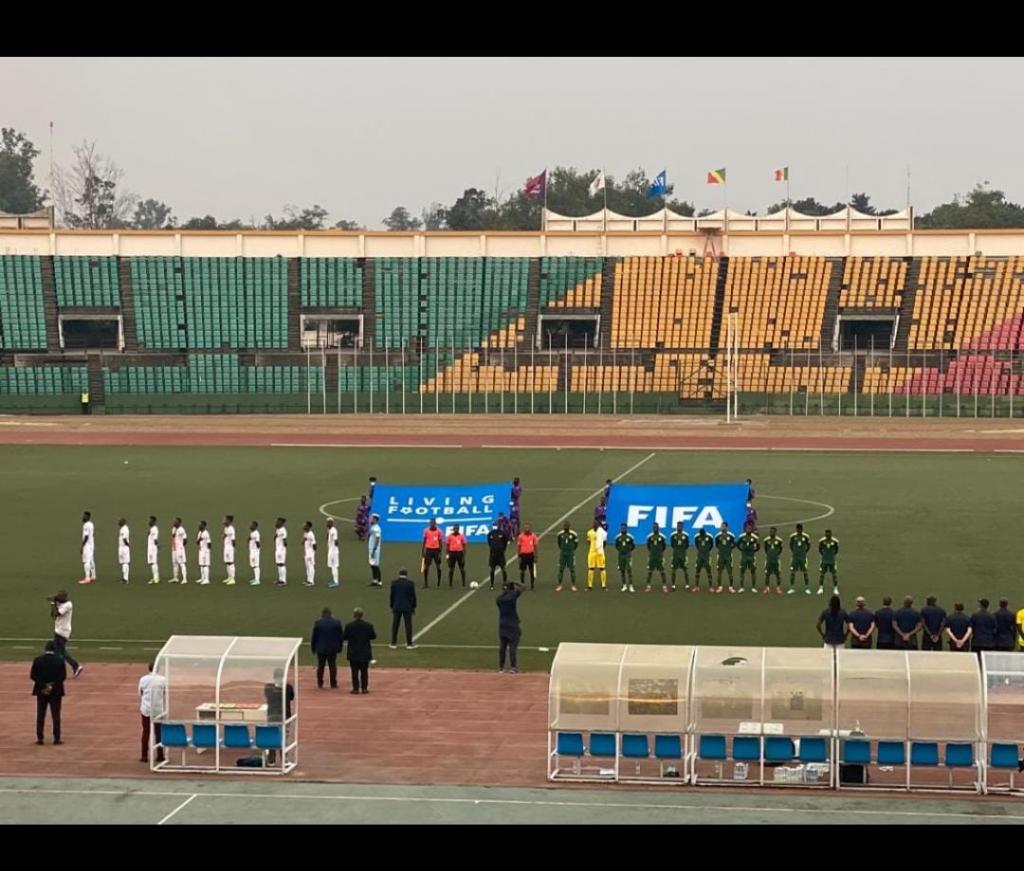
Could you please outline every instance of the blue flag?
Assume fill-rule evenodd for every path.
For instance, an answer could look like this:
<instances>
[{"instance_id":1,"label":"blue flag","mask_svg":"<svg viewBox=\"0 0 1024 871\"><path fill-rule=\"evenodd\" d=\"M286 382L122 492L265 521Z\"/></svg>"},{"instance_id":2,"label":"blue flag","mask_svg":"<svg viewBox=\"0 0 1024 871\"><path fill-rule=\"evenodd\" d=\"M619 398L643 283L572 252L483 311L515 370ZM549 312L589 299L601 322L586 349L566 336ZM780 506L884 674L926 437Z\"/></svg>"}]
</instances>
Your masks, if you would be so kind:
<instances>
[{"instance_id":1,"label":"blue flag","mask_svg":"<svg viewBox=\"0 0 1024 871\"><path fill-rule=\"evenodd\" d=\"M647 193L648 198L666 195L667 187L666 170L663 170L656 176Z\"/></svg>"},{"instance_id":2,"label":"blue flag","mask_svg":"<svg viewBox=\"0 0 1024 871\"><path fill-rule=\"evenodd\" d=\"M674 529L678 520L683 522L685 531L693 535L699 528L707 528L713 535L724 520L736 535L742 532L746 514L747 484L731 483L658 485L636 485L616 484L612 486L607 516L608 528L614 534L618 534L619 524L626 523L630 532L640 540L646 539L651 530L651 524L657 521L666 538Z\"/></svg>"},{"instance_id":3,"label":"blue flag","mask_svg":"<svg viewBox=\"0 0 1024 871\"><path fill-rule=\"evenodd\" d=\"M420 541L430 519L436 519L447 536L453 524L458 523L468 542L484 542L500 511L508 515L512 481L503 481L498 483L457 485L392 485L378 482L373 495L371 511L379 515L384 542L405 541Z\"/></svg>"}]
</instances>

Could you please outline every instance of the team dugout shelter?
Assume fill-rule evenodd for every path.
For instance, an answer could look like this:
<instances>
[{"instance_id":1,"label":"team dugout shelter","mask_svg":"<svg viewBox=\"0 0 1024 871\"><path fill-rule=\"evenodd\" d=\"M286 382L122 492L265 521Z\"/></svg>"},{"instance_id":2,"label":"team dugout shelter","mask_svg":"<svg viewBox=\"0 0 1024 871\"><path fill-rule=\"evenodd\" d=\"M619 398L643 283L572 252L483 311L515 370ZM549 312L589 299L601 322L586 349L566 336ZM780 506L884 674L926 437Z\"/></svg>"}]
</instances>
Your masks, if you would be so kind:
<instances>
[{"instance_id":1,"label":"team dugout shelter","mask_svg":"<svg viewBox=\"0 0 1024 871\"><path fill-rule=\"evenodd\" d=\"M151 717L150 768L156 772L180 771L215 773L285 774L296 768L298 757L298 653L302 638L173 635L156 656L153 672L164 688L162 704ZM162 749L164 761L157 761Z\"/></svg>"}]
</instances>

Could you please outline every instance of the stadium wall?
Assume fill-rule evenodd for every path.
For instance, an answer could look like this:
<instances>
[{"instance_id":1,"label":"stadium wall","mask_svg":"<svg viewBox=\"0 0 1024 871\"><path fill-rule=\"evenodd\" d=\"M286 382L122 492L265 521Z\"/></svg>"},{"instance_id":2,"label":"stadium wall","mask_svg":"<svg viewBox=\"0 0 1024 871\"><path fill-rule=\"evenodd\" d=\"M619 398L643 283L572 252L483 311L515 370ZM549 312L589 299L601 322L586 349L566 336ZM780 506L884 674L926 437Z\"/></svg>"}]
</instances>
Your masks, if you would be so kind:
<instances>
[{"instance_id":1,"label":"stadium wall","mask_svg":"<svg viewBox=\"0 0 1024 871\"><path fill-rule=\"evenodd\" d=\"M790 254L835 257L858 256L967 256L979 253L989 256L1024 255L1024 230L919 231L767 231L693 232L613 231L603 232L446 232L328 231L306 232L248 231L140 231L0 230L0 254L50 256L312 257L440 257L663 256L677 253L702 255L710 239L718 256L786 256Z\"/></svg>"}]
</instances>

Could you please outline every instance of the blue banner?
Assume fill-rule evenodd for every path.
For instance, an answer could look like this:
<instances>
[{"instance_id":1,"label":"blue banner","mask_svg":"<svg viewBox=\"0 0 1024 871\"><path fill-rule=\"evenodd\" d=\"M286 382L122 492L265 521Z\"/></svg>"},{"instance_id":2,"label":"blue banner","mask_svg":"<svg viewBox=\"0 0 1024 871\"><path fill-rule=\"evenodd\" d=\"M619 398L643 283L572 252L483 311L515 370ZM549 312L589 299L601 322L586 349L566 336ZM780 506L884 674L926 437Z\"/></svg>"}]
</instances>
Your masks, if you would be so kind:
<instances>
[{"instance_id":1,"label":"blue banner","mask_svg":"<svg viewBox=\"0 0 1024 871\"><path fill-rule=\"evenodd\" d=\"M512 485L511 480L496 483L461 485L391 485L378 482L374 491L371 506L372 512L378 514L384 542L421 541L423 532L432 518L436 519L447 535L453 525L458 523L468 542L484 542L499 513L503 512L508 516Z\"/></svg>"},{"instance_id":2,"label":"blue banner","mask_svg":"<svg viewBox=\"0 0 1024 871\"><path fill-rule=\"evenodd\" d=\"M675 529L677 521L683 521L685 531L692 537L701 526L715 533L723 521L727 522L731 531L738 536L742 531L746 515L747 483L735 483L656 485L637 485L615 484L611 487L607 519L610 538L617 534L621 523L625 522L639 542L650 534L653 522L657 522L666 536Z\"/></svg>"}]
</instances>

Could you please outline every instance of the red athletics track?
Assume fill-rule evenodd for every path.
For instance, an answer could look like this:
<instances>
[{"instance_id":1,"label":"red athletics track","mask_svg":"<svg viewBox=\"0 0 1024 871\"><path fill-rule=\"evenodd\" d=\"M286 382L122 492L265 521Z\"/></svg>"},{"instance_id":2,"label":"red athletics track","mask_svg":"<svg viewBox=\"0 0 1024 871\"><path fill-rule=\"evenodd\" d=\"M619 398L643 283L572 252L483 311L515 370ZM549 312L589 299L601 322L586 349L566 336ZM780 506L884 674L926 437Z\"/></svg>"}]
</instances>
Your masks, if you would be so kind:
<instances>
[{"instance_id":1,"label":"red athletics track","mask_svg":"<svg viewBox=\"0 0 1024 871\"><path fill-rule=\"evenodd\" d=\"M716 419L673 416L623 418L537 414L512 416L440 415L198 416L0 417L0 444L64 445L269 446L463 447L582 448L669 450L755 450L1024 452L1024 420L986 419L751 417L730 425Z\"/></svg>"}]
</instances>

